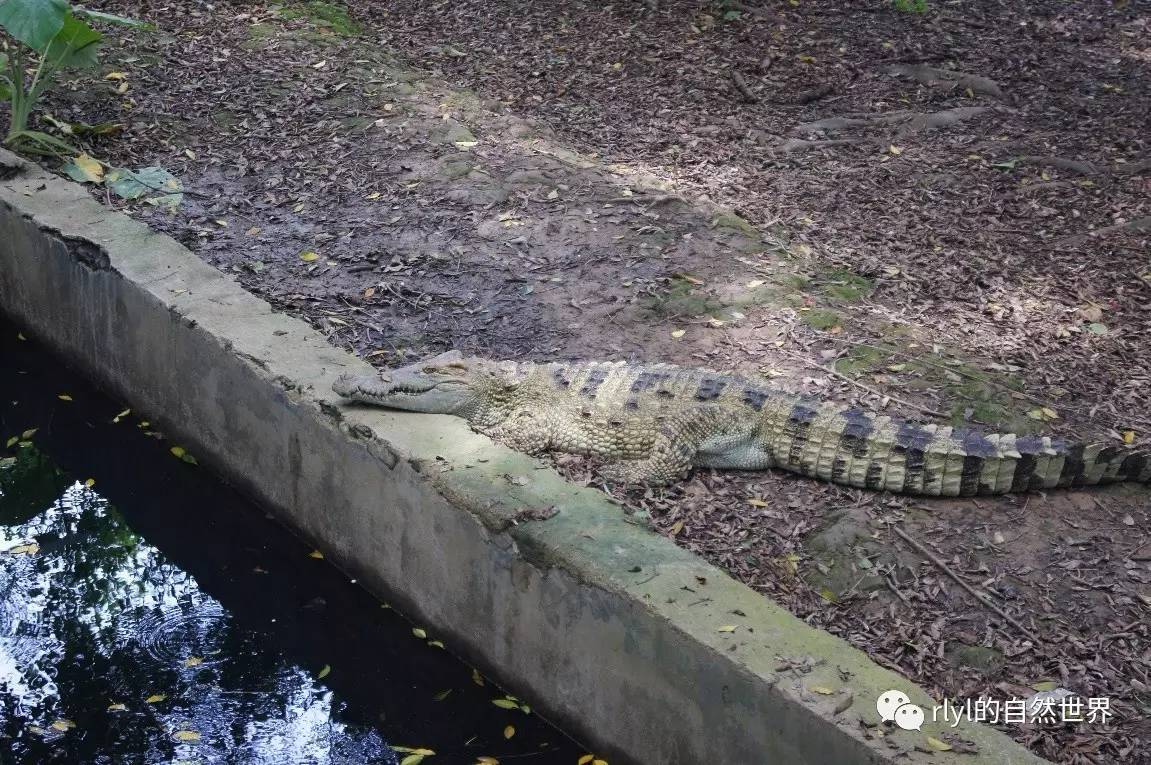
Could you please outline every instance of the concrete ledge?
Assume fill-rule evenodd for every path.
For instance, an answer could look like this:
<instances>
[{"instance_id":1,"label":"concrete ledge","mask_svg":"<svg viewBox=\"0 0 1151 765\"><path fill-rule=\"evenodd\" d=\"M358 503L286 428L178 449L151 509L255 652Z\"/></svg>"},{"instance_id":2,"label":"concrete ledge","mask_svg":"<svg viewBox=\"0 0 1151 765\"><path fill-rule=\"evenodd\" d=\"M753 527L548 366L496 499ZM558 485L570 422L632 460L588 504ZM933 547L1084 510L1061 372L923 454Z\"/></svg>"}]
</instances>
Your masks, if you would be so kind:
<instances>
[{"instance_id":1,"label":"concrete ledge","mask_svg":"<svg viewBox=\"0 0 1151 765\"><path fill-rule=\"evenodd\" d=\"M454 652L497 677L549 717L615 760L665 765L702 763L816 765L929 761L972 765L1043 762L991 728L964 724L956 732L978 749L977 755L918 752L928 734L940 737L946 726L928 722L922 733L877 729L876 696L891 688L907 691L915 703L930 707L928 696L837 638L813 628L668 540L627 522L619 507L597 491L574 486L529 458L497 446L453 418L341 406L329 385L340 372L366 370L367 364L332 347L309 326L274 311L174 241L96 203L82 188L0 151L0 308L72 359L78 367L155 419L199 458L311 540L345 570L437 632ZM781 668L785 657L815 659L807 673ZM516 521L545 506L560 511L552 519Z\"/></svg>"}]
</instances>

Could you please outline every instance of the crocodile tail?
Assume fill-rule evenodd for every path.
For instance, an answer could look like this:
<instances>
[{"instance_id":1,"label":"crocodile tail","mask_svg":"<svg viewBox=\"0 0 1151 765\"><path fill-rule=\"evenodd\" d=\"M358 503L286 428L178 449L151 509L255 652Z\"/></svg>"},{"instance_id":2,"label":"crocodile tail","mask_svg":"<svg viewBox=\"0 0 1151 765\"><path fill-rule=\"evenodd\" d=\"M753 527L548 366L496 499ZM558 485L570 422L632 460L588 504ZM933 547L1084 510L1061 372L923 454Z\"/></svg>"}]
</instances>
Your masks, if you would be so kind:
<instances>
[{"instance_id":1,"label":"crocodile tail","mask_svg":"<svg viewBox=\"0 0 1151 765\"><path fill-rule=\"evenodd\" d=\"M1072 442L1052 437L986 433L972 429L929 424L876 415L857 409L792 400L768 438L776 466L840 484L906 494L938 496L972 496L1121 482L1151 482L1151 450L1120 445Z\"/></svg>"}]
</instances>

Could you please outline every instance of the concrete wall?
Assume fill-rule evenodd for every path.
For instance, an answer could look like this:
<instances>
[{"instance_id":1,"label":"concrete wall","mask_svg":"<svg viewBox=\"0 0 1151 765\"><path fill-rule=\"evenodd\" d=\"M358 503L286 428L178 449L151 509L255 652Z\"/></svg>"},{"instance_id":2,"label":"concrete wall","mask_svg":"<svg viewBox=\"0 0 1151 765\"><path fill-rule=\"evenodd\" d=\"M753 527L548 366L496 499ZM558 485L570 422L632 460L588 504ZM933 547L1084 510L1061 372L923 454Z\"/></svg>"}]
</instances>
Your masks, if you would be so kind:
<instances>
[{"instance_id":1,"label":"concrete wall","mask_svg":"<svg viewBox=\"0 0 1151 765\"><path fill-rule=\"evenodd\" d=\"M0 151L0 309L70 358L76 366L161 424L174 440L316 544L328 558L443 639L448 648L479 667L615 763L833 764L925 761L973 765L1042 762L995 730L963 725L957 732L978 750L976 755L922 754L926 733L942 736L943 725L927 725L922 733L876 728L875 698L890 687L904 690L919 704L931 704L926 695L842 641L807 625L703 561L632 522L600 492L567 484L553 471L478 436L454 418L342 406L329 385L339 373L368 365L332 347L305 323L283 316L168 238L98 204L82 189ZM783 669L782 656L817 660L809 673ZM550 520L516 522L523 510L556 507Z\"/></svg>"}]
</instances>

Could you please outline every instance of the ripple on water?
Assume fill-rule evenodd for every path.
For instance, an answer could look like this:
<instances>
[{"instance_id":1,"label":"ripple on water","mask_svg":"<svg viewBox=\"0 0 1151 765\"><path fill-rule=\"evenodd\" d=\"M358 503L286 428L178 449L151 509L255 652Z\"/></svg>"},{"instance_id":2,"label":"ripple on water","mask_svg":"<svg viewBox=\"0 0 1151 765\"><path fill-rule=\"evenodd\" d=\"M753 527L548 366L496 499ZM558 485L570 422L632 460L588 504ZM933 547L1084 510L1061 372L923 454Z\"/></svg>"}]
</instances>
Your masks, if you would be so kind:
<instances>
[{"instance_id":1,"label":"ripple on water","mask_svg":"<svg viewBox=\"0 0 1151 765\"><path fill-rule=\"evenodd\" d=\"M196 595L182 599L177 603L138 607L122 615L117 624L118 641L123 649L138 650L159 664L168 666L181 665L192 656L198 658L201 665L220 664L231 658L226 642L231 631L231 617L218 602L207 596Z\"/></svg>"}]
</instances>

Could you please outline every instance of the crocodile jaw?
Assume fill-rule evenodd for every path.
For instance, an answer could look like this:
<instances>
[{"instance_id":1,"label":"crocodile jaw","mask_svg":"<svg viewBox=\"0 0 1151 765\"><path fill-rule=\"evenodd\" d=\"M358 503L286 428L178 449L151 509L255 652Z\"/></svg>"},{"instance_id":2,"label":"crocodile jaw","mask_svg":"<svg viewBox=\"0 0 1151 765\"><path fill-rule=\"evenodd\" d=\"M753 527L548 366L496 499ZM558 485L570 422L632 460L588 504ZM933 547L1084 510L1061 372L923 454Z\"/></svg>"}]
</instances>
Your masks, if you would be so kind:
<instances>
[{"instance_id":1,"label":"crocodile jaw","mask_svg":"<svg viewBox=\"0 0 1151 765\"><path fill-rule=\"evenodd\" d=\"M334 392L349 399L395 409L427 413L453 414L468 408L475 395L467 379L456 375L422 371L418 365L378 375L360 375L346 374L339 377L333 385Z\"/></svg>"}]
</instances>

